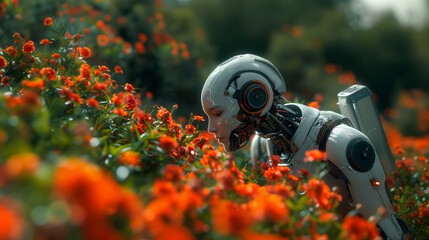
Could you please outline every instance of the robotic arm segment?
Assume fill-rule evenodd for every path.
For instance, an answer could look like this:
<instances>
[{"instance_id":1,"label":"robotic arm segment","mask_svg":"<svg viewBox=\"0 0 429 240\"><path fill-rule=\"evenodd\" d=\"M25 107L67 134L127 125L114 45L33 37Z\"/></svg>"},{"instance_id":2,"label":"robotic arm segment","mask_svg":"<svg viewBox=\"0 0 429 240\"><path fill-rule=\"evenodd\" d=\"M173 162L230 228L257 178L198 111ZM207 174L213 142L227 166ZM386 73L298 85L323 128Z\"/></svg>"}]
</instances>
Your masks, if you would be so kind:
<instances>
[{"instance_id":1,"label":"robotic arm segment","mask_svg":"<svg viewBox=\"0 0 429 240\"><path fill-rule=\"evenodd\" d=\"M375 153L373 146L367 136L355 129L344 124L335 127L330 134L326 144L327 159L339 169L348 181L348 187L354 203L363 205L359 212L364 218L368 218L376 214L379 207L384 207L388 215L377 222L380 232L385 235L389 239L400 239L408 233L406 226L398 220L393 208L387 191L384 185L386 184L384 171L380 161Z\"/></svg>"}]
</instances>

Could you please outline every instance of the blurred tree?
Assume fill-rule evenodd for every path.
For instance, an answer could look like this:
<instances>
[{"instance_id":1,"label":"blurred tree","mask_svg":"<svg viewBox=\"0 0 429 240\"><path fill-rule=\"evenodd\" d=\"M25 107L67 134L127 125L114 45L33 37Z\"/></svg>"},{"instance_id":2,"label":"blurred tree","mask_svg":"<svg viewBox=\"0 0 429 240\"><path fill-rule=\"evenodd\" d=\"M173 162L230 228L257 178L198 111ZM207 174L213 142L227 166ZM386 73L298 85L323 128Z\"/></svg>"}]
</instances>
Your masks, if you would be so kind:
<instances>
[{"instance_id":1,"label":"blurred tree","mask_svg":"<svg viewBox=\"0 0 429 240\"><path fill-rule=\"evenodd\" d=\"M209 42L216 46L217 50L217 60L222 61L229 57L240 53L249 52L261 55L265 54L272 34L282 29L283 23L288 23L292 25L301 24L310 24L320 20L320 16L324 10L332 9L335 5L335 0L327 1L306 0L300 1L266 0L267 1L249 0L239 0L235 1L221 0L200 0L191 2L190 6L198 17L207 32Z\"/></svg>"},{"instance_id":2,"label":"blurred tree","mask_svg":"<svg viewBox=\"0 0 429 240\"><path fill-rule=\"evenodd\" d=\"M326 43L323 52L325 58L327 62L339 64L345 68L353 71L361 82L369 86L378 96L379 107L384 108L390 105L398 92L399 89L422 88L429 90L423 83L423 77L419 71L419 64L412 33L414 30L402 26L391 16L387 16L379 21L371 28L352 31L350 30L344 34L337 35L337 37L331 41Z\"/></svg>"}]
</instances>

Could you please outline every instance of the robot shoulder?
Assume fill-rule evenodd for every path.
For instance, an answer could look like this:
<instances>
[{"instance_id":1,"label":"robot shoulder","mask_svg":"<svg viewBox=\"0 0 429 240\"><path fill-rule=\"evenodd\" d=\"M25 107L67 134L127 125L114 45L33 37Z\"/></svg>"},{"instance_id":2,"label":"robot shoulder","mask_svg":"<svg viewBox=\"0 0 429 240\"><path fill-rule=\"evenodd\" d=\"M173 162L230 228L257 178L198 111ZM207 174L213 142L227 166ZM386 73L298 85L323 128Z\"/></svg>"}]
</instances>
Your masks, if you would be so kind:
<instances>
[{"instance_id":1,"label":"robot shoulder","mask_svg":"<svg viewBox=\"0 0 429 240\"><path fill-rule=\"evenodd\" d=\"M350 167L359 172L366 172L372 169L377 158L376 153L372 144L367 136L361 132L345 124L340 124L334 128L329 135L328 140L326 143L326 150L328 157L333 164L340 168Z\"/></svg>"}]
</instances>

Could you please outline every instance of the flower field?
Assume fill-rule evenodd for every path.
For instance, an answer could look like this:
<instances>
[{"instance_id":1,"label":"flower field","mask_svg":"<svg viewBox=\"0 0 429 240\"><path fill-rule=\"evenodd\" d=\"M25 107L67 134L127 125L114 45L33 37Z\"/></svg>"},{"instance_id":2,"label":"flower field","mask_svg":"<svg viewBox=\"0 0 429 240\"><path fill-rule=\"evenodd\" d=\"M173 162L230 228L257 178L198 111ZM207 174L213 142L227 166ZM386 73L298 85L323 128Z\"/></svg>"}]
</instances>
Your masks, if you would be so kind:
<instances>
[{"instance_id":1,"label":"flower field","mask_svg":"<svg viewBox=\"0 0 429 240\"><path fill-rule=\"evenodd\" d=\"M104 55L108 56L122 53L123 59L131 58L149 51L164 51L167 44L170 56L188 60L191 56L186 45L162 30L165 24L162 15L158 13L150 20L155 33L149 37L142 33L133 45L115 36L115 30L96 17L90 21L72 15L80 9L64 6L64 10L55 17L51 16L37 20L45 37L38 39L31 39L17 32L10 36L8 46L0 46L0 239L248 239L379 239L375 221L384 214L384 210L367 220L357 215L359 206L344 218L334 211L342 199L321 180L319 175L312 176L304 169L293 175L288 167L279 167L260 162L253 166L249 161L249 154L246 150L227 155L210 134L198 128L204 117L192 114L187 122L175 114L181 106L156 106L148 108L142 103L150 101L153 93L136 88L122 77L127 72L122 64L105 65L103 61L92 63ZM396 159L397 171L387 177L394 207L399 215L408 225L412 239L425 239L429 234L429 173L428 169L429 137L414 138L402 136L395 126L385 122L386 132ZM2 1L0 5L0 21L10 16L25 18L14 13L19 1ZM308 157L323 164L321 152L308 152ZM65 28L65 14L69 25L81 26L74 29ZM83 6L85 16L91 16L92 10ZM311 106L318 107L318 102L311 102ZM197 58L197 65L203 63Z\"/></svg>"}]
</instances>

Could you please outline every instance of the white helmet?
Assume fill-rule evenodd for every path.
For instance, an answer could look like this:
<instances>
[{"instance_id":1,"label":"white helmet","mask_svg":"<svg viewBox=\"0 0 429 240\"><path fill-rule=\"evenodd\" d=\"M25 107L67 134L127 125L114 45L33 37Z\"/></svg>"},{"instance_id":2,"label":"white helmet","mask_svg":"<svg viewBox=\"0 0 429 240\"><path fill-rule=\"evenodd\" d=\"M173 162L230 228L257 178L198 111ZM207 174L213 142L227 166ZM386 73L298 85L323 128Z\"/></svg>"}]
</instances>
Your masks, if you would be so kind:
<instances>
[{"instance_id":1,"label":"white helmet","mask_svg":"<svg viewBox=\"0 0 429 240\"><path fill-rule=\"evenodd\" d=\"M256 117L262 116L270 110L273 103L274 96L279 95L286 91L285 83L278 69L269 61L261 57L250 54L245 54L232 57L218 66L209 76L206 81L203 88L201 98L203 108L209 119L209 124L208 131L216 135L216 137L224 146L226 151L231 152L235 151L245 145L255 130L249 123L238 120L237 115L242 113L246 115L252 115Z\"/></svg>"}]
</instances>

